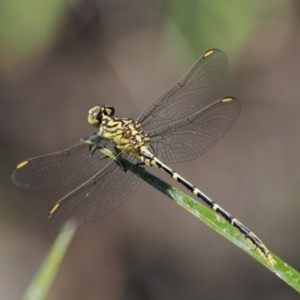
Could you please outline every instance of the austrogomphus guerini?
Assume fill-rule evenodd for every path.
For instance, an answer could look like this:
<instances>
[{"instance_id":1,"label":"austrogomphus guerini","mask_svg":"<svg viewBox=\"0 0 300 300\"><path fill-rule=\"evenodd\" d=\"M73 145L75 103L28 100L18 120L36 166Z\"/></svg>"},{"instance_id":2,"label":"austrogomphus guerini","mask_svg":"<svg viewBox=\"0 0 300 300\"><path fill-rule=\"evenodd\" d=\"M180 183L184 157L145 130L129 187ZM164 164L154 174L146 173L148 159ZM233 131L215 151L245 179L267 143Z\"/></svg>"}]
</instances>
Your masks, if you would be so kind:
<instances>
[{"instance_id":1,"label":"austrogomphus guerini","mask_svg":"<svg viewBox=\"0 0 300 300\"><path fill-rule=\"evenodd\" d=\"M219 84L225 73L227 62L226 55L219 50L209 50L199 59L181 80L147 108L135 122L132 118L114 117L115 109L106 105L93 107L89 110L88 117L89 124L99 129L98 132L82 139L81 143L70 148L59 152L26 160L17 165L12 175L12 180L17 186L25 188L49 188L67 185L81 179L92 177L77 188L58 201L49 212L47 223L48 228L52 231L60 231L80 226L103 216L122 204L130 197L140 184L140 179L126 167L125 160L132 162L134 166L146 165L159 168L183 185L220 215L241 233L252 247L256 249L263 258L271 264L276 264L269 251L260 239L246 227L198 189L164 163L177 163L191 160L204 153L218 141L230 129L240 113L240 103L234 98L228 97L215 101L211 101L210 97ZM98 149L102 148L109 148L118 156L116 161L111 160Z\"/></svg>"}]
</instances>

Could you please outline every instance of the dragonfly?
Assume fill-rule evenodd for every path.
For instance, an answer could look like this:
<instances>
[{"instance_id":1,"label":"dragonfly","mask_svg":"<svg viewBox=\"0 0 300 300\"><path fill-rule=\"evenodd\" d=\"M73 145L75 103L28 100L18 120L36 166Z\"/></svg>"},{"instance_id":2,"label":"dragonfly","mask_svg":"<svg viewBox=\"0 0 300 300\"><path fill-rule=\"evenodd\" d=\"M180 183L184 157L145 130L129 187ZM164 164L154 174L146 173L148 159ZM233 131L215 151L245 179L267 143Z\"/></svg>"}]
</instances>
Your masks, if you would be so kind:
<instances>
[{"instance_id":1,"label":"dragonfly","mask_svg":"<svg viewBox=\"0 0 300 300\"><path fill-rule=\"evenodd\" d=\"M166 164L179 163L194 159L208 150L228 132L240 114L241 106L238 100L233 97L225 97L216 101L210 100L225 74L227 66L227 56L221 51L214 48L205 52L195 63L182 79L154 102L136 119L115 116L115 108L108 105L101 105L91 108L88 113L88 123L98 131L81 139L80 143L68 149L54 153L25 160L18 164L13 171L12 180L16 186L29 189L51 188L65 186L80 180L87 180L61 199L51 208L47 218L47 226L50 231L57 232L77 227L93 221L109 213L121 205L131 196L141 183L140 179L125 162L129 161L131 166L142 168L146 166L158 168L166 173L203 201L213 210L238 230L248 243L272 266L276 263L269 250L257 236L239 221L183 177L173 170ZM99 150L107 148L115 154L116 159L111 159Z\"/></svg>"}]
</instances>

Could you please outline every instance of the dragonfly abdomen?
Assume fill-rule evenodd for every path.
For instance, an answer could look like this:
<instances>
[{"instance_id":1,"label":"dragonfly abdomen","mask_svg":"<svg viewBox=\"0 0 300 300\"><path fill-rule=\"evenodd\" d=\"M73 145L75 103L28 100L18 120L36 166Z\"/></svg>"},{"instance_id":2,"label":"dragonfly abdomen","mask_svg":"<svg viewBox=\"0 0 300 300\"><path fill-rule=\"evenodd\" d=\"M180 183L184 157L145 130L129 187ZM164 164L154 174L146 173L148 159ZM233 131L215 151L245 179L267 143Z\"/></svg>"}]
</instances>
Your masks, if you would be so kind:
<instances>
[{"instance_id":1,"label":"dragonfly abdomen","mask_svg":"<svg viewBox=\"0 0 300 300\"><path fill-rule=\"evenodd\" d=\"M260 239L256 235L230 214L220 206L199 190L196 186L189 182L180 175L175 171L166 165L148 151L146 150L141 153L144 158L150 161L149 166L155 166L162 170L168 174L174 179L183 185L194 194L203 201L217 213L225 219L229 223L238 230L240 234L244 237L250 246L258 252L258 254L271 264L273 265L276 263L270 252Z\"/></svg>"}]
</instances>

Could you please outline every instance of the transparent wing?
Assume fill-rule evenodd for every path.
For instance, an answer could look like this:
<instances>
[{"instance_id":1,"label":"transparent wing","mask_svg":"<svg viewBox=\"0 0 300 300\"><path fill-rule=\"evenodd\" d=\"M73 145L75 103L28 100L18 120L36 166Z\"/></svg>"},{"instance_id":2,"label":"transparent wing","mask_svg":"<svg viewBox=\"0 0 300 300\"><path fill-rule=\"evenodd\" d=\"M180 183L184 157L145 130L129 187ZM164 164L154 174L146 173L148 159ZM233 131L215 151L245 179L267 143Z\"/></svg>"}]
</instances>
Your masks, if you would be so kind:
<instances>
[{"instance_id":1,"label":"transparent wing","mask_svg":"<svg viewBox=\"0 0 300 300\"><path fill-rule=\"evenodd\" d=\"M93 221L107 214L124 203L134 192L140 184L141 180L129 170L126 172L114 161L112 161L101 170L93 177L67 195L57 202L49 214L47 225L48 229L51 231L57 232L77 227Z\"/></svg>"},{"instance_id":2,"label":"transparent wing","mask_svg":"<svg viewBox=\"0 0 300 300\"><path fill-rule=\"evenodd\" d=\"M159 157L166 163L178 163L194 159L205 152L215 144L220 139L221 139L232 126L240 114L241 107L237 99L227 97L217 101L208 106L187 118L178 121L166 126L160 128L150 134L151 140L150 144L152 149L158 157Z\"/></svg>"},{"instance_id":3,"label":"transparent wing","mask_svg":"<svg viewBox=\"0 0 300 300\"><path fill-rule=\"evenodd\" d=\"M209 50L203 54L182 79L168 91L159 98L142 113L138 120L142 125L143 130L147 132L163 126L193 114L197 111L202 109L210 103L210 95L214 92L221 81L225 73L227 65L227 57L221 50Z\"/></svg>"},{"instance_id":4,"label":"transparent wing","mask_svg":"<svg viewBox=\"0 0 300 300\"><path fill-rule=\"evenodd\" d=\"M20 187L31 189L46 188L61 187L86 178L90 177L101 169L110 161L105 155L98 151L91 158L89 155L89 146L85 143L80 143L68 149L47 155L29 159L19 164L14 170L11 178L14 184ZM106 142L104 140L101 146L103 146Z\"/></svg>"}]
</instances>

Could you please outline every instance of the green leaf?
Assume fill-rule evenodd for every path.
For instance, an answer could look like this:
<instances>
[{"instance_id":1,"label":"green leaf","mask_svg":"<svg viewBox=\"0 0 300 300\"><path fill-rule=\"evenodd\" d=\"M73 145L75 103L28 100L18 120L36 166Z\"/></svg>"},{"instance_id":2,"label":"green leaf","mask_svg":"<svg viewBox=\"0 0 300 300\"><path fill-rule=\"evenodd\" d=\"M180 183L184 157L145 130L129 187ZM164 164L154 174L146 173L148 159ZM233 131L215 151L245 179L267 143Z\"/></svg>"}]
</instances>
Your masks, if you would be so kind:
<instances>
[{"instance_id":1,"label":"green leaf","mask_svg":"<svg viewBox=\"0 0 300 300\"><path fill-rule=\"evenodd\" d=\"M71 230L69 231L63 232L58 235L53 245L47 255L45 259L40 268L33 279L23 297L22 300L40 300L45 299L50 288L54 280L58 270L60 266L66 251L70 243L75 232L75 230Z\"/></svg>"}]
</instances>

